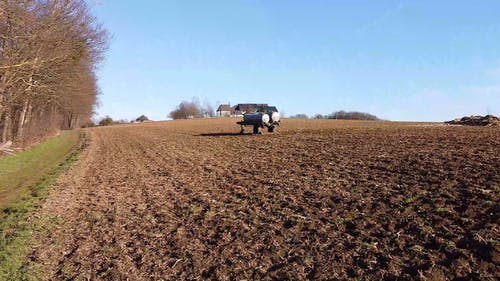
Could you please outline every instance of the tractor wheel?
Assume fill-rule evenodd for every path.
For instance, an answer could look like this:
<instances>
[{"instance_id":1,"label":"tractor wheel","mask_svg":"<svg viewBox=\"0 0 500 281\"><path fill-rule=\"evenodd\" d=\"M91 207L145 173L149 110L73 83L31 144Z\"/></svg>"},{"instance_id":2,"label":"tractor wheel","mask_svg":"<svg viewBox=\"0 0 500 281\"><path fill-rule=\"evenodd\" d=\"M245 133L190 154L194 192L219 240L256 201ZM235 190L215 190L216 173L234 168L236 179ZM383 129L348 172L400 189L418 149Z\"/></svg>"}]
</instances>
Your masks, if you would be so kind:
<instances>
[{"instance_id":1,"label":"tractor wheel","mask_svg":"<svg viewBox=\"0 0 500 281\"><path fill-rule=\"evenodd\" d=\"M253 127L253 134L261 134L261 130L259 125L258 127L257 125Z\"/></svg>"}]
</instances>

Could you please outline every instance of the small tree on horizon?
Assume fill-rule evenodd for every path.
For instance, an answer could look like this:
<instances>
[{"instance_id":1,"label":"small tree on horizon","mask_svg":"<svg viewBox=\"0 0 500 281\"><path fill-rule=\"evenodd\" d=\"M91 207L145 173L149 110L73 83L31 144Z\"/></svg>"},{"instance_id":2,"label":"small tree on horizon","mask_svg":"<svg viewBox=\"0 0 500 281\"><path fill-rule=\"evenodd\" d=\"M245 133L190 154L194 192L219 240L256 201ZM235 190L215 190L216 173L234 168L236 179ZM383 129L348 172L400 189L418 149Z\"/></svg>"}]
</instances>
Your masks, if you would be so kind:
<instances>
[{"instance_id":1,"label":"small tree on horizon","mask_svg":"<svg viewBox=\"0 0 500 281\"><path fill-rule=\"evenodd\" d=\"M114 124L114 120L109 116L107 116L105 117L99 121L98 125L101 126L107 126L112 125Z\"/></svg>"},{"instance_id":2,"label":"small tree on horizon","mask_svg":"<svg viewBox=\"0 0 500 281\"><path fill-rule=\"evenodd\" d=\"M175 120L176 119L204 118L213 117L215 116L215 112L211 104L207 102L201 105L198 98L194 97L191 102L187 101L183 101L177 106L175 110L171 111L168 116L169 117Z\"/></svg>"},{"instance_id":3,"label":"small tree on horizon","mask_svg":"<svg viewBox=\"0 0 500 281\"><path fill-rule=\"evenodd\" d=\"M186 101L182 101L177 107L177 108L169 113L169 117L175 120L175 119L179 119L198 118L203 117L203 114L198 104L194 101L190 102Z\"/></svg>"},{"instance_id":4,"label":"small tree on horizon","mask_svg":"<svg viewBox=\"0 0 500 281\"><path fill-rule=\"evenodd\" d=\"M296 114L289 117L289 118L302 119L307 119L309 118L307 114L301 113L303 114Z\"/></svg>"},{"instance_id":5,"label":"small tree on horizon","mask_svg":"<svg viewBox=\"0 0 500 281\"><path fill-rule=\"evenodd\" d=\"M149 121L149 118L147 116L143 115L140 116L134 120L137 122L142 122L140 123L147 121Z\"/></svg>"}]
</instances>

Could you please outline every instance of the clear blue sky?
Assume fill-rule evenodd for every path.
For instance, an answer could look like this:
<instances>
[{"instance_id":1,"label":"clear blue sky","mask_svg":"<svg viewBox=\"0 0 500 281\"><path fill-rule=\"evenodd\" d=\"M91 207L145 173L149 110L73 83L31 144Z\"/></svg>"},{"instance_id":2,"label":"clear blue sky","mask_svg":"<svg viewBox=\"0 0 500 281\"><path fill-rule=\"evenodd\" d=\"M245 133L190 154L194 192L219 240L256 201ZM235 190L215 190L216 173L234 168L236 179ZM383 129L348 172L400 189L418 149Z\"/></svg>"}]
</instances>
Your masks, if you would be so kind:
<instances>
[{"instance_id":1,"label":"clear blue sky","mask_svg":"<svg viewBox=\"0 0 500 281\"><path fill-rule=\"evenodd\" d=\"M418 120L441 121L472 114L500 114L500 1L458 1L346 0L340 1L292 0L216 0L210 1L170 0L97 0L93 7L96 15L113 36L107 58L98 72L102 93L98 115L130 119L145 114L155 120L165 119L168 114L180 101L198 97L201 102L221 103L265 102L276 106L288 115L300 113L330 113L337 110L354 110L370 112L382 118L393 120Z\"/></svg>"}]
</instances>

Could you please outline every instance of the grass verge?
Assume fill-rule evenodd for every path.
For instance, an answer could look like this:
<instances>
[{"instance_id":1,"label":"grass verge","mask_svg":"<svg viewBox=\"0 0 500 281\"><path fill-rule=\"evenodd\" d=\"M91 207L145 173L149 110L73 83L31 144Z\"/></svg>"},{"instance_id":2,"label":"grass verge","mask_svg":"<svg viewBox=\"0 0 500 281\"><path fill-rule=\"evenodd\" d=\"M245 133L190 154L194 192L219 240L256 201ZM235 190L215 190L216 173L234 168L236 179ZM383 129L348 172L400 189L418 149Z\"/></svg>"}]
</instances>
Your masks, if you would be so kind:
<instances>
[{"instance_id":1,"label":"grass verge","mask_svg":"<svg viewBox=\"0 0 500 281\"><path fill-rule=\"evenodd\" d=\"M0 280L40 280L36 267L28 259L32 234L44 230L44 222L35 216L37 210L50 191L50 187L58 178L63 171L76 161L85 144L85 133L80 131L67 131L58 136L40 144L31 149L10 157L0 158Z\"/></svg>"}]
</instances>

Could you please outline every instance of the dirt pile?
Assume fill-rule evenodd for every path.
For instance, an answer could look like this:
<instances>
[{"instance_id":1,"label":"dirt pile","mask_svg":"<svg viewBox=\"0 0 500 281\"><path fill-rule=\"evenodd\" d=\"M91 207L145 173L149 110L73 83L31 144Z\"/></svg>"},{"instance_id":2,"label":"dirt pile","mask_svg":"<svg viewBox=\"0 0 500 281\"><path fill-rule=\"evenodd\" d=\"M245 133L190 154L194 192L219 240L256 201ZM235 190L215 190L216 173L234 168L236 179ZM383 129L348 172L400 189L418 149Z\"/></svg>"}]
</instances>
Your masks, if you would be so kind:
<instances>
[{"instance_id":1,"label":"dirt pile","mask_svg":"<svg viewBox=\"0 0 500 281\"><path fill-rule=\"evenodd\" d=\"M453 120L445 122L447 124L457 125L476 126L499 126L500 124L500 118L497 117L492 115L488 115L484 116L473 116L467 117L457 118Z\"/></svg>"}]
</instances>

